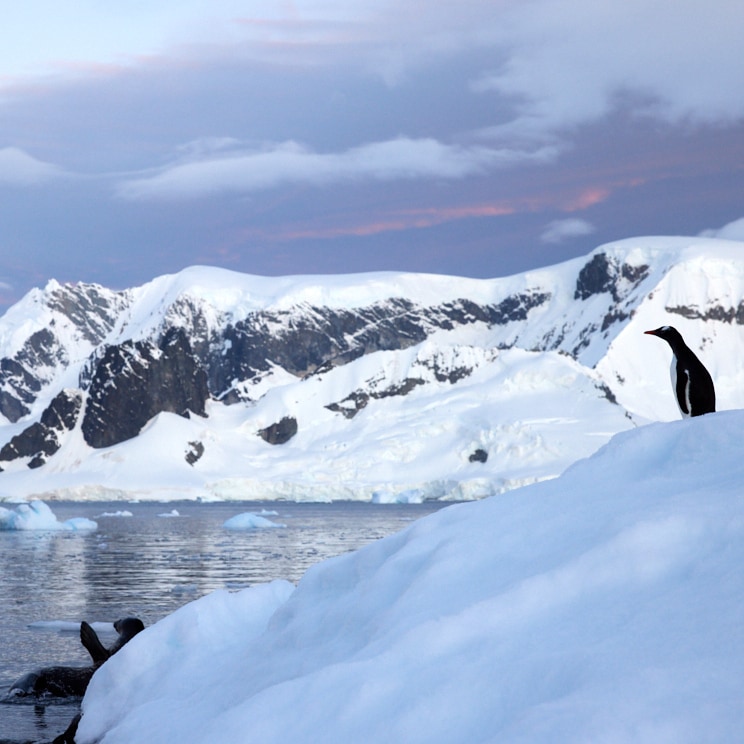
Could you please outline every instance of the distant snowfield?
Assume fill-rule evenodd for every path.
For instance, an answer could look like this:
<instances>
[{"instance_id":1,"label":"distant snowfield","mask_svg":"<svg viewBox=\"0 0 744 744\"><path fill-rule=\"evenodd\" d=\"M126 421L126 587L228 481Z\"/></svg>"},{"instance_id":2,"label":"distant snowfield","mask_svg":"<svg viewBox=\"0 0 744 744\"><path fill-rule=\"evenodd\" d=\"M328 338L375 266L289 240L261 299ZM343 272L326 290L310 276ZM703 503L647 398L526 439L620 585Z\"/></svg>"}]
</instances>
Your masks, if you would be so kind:
<instances>
[{"instance_id":1,"label":"distant snowfield","mask_svg":"<svg viewBox=\"0 0 744 744\"><path fill-rule=\"evenodd\" d=\"M744 334L738 318L744 313L744 243L702 238L636 238L601 247L594 252L642 274L640 283L620 278L608 289L577 300L577 277L592 256L516 276L490 280L387 273L331 277L256 277L196 266L130 291L135 299L115 338L139 338L153 332L173 301L184 293L208 303L216 315L239 318L258 308L292 309L303 303L349 308L398 296L422 305L463 298L488 304L526 292L542 292L551 299L531 310L526 320L488 326L481 322L434 333L425 341L402 351L378 351L326 372L300 379L279 368L247 383L254 403L230 405L210 401L206 418L159 414L133 439L103 450L89 448L78 428L67 434L60 450L42 467L31 471L23 460L1 464L0 500L225 500L280 499L311 501L354 499L369 501L476 500L555 477L605 444L615 434L646 423L679 419L669 380L670 351L665 343L642 332L666 324L674 324L710 370L716 383L719 410L744 408ZM43 289L10 309L0 321L0 351L7 354L33 329L52 319L34 317ZM256 434L286 416L297 418L298 433L283 445L269 445ZM70 342L70 355L83 361L91 351L83 342ZM23 422L0 427L3 443L24 427ZM366 405L350 416L355 392L369 395ZM198 447L204 454L191 466L185 456ZM63 380L74 385L71 366ZM557 350L534 351L553 342Z\"/></svg>"},{"instance_id":2,"label":"distant snowfield","mask_svg":"<svg viewBox=\"0 0 744 744\"><path fill-rule=\"evenodd\" d=\"M400 533L312 567L296 588L283 581L232 593L222 590L191 603L141 633L97 672L85 697L79 744L177 741L181 744L238 744L248 740L271 744L331 742L431 744L611 742L615 744L701 744L739 741L744 726L741 668L744 663L744 523L742 508L744 411L727 411L685 421L649 425L619 434L593 456L575 464L560 477L474 503L455 505L419 520Z\"/></svg>"},{"instance_id":3,"label":"distant snowfield","mask_svg":"<svg viewBox=\"0 0 744 744\"><path fill-rule=\"evenodd\" d=\"M24 467L0 475L0 488L5 497L26 496L45 500L158 499L250 500L279 498L302 501L358 499L379 501L418 501L429 498L472 500L557 475L578 458L592 453L615 432L634 425L621 407L612 404L597 385L598 376L561 354L445 346L434 339L404 352L377 352L324 375L270 389L257 406L210 404L207 418L185 418L165 413L154 418L137 438L105 450L91 450L75 430L63 449L43 468L30 472ZM434 378L422 361L438 354L475 369L471 375L455 384L434 381L405 395L374 400L351 420L324 407L348 396L362 380L374 379L382 391L410 376ZM301 421L298 435L284 445L271 446L255 433L288 414ZM204 442L205 454L195 467L186 466L183 459L191 441ZM488 452L487 463L469 460L480 449Z\"/></svg>"}]
</instances>

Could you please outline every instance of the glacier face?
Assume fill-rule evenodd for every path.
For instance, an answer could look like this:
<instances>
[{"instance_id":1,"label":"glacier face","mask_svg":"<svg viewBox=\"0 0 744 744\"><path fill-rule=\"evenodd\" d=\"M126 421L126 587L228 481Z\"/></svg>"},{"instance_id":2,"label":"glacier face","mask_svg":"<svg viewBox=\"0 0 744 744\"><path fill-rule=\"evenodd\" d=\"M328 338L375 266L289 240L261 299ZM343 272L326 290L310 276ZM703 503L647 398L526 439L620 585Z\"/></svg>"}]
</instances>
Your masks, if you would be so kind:
<instances>
[{"instance_id":1,"label":"glacier face","mask_svg":"<svg viewBox=\"0 0 744 744\"><path fill-rule=\"evenodd\" d=\"M208 267L195 267L119 293L94 285L61 286L55 282L31 293L0 319L0 452L0 496L38 494L80 497L105 494L146 496L166 488L175 495L211 498L370 498L392 500L415 497L476 498L556 475L578 458L589 455L617 431L650 420L676 417L667 377L668 351L641 332L665 323L676 325L713 373L722 407L740 406L744 279L743 244L691 238L638 238L600 247L587 257L537 271L493 280L391 273L342 276L261 278ZM62 392L77 404L57 416Z\"/></svg>"}]
</instances>

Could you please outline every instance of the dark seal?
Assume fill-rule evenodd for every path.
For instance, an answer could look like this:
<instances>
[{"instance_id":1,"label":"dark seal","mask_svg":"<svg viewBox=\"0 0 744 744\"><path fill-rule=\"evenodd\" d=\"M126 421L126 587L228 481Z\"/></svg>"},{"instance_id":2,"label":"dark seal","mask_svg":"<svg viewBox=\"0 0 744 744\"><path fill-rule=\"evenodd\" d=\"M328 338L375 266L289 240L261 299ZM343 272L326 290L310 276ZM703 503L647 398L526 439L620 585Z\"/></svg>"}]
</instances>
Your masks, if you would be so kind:
<instances>
[{"instance_id":1,"label":"dark seal","mask_svg":"<svg viewBox=\"0 0 744 744\"><path fill-rule=\"evenodd\" d=\"M48 697L82 697L95 671L108 659L144 628L142 621L137 618L129 617L115 621L114 626L119 636L108 649L103 645L95 631L87 622L83 621L80 628L80 641L91 656L92 664L84 667L54 666L45 667L26 674L14 683L7 694L7 698L32 696L37 698Z\"/></svg>"}]
</instances>

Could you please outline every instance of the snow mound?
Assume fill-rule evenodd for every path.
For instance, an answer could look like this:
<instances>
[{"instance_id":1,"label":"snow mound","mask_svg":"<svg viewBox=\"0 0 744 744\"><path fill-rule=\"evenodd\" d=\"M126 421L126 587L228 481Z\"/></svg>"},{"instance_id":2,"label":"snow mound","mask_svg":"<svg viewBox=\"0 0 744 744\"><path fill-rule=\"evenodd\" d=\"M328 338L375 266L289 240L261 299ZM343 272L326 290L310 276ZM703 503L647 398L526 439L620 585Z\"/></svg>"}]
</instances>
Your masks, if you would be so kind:
<instances>
[{"instance_id":1,"label":"snow mound","mask_svg":"<svg viewBox=\"0 0 744 744\"><path fill-rule=\"evenodd\" d=\"M0 530L57 530L78 531L95 530L98 526L96 522L82 517L72 518L62 522L58 520L48 505L41 501L33 501L27 504L20 504L14 510L0 507Z\"/></svg>"},{"instance_id":2,"label":"snow mound","mask_svg":"<svg viewBox=\"0 0 744 744\"><path fill-rule=\"evenodd\" d=\"M234 593L218 592L193 602L142 633L97 672L86 694L78 743L127 744L133 741L228 744L250 740L281 743L394 741L415 744L585 742L697 744L739 740L744 723L740 672L744 659L744 521L741 508L744 463L739 450L744 411L727 411L684 421L650 425L617 435L593 456L574 465L559 478L477 502L452 506L414 523L402 532L310 568L296 589L282 581Z\"/></svg>"}]
</instances>

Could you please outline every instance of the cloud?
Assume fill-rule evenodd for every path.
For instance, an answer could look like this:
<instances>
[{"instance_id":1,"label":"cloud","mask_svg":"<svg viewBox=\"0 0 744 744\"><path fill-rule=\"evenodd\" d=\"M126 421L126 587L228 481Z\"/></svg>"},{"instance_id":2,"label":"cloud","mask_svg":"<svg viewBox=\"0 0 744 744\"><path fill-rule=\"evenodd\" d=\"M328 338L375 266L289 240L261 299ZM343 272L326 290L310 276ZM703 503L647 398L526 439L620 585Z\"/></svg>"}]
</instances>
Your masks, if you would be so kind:
<instances>
[{"instance_id":1,"label":"cloud","mask_svg":"<svg viewBox=\"0 0 744 744\"><path fill-rule=\"evenodd\" d=\"M557 244L573 238L587 235L592 233L596 230L592 224L584 220L576 218L569 218L560 220L553 221L548 224L540 237L541 242Z\"/></svg>"},{"instance_id":2,"label":"cloud","mask_svg":"<svg viewBox=\"0 0 744 744\"><path fill-rule=\"evenodd\" d=\"M704 230L700 233L701 237L710 237L728 240L740 241L744 241L744 218L740 218L728 223L721 228Z\"/></svg>"},{"instance_id":3,"label":"cloud","mask_svg":"<svg viewBox=\"0 0 744 744\"><path fill-rule=\"evenodd\" d=\"M49 181L63 174L62 170L53 165L34 158L19 148L12 147L0 148L0 184L16 186L24 186L37 184Z\"/></svg>"},{"instance_id":4,"label":"cloud","mask_svg":"<svg viewBox=\"0 0 744 744\"><path fill-rule=\"evenodd\" d=\"M493 42L505 51L505 60L473 81L474 92L494 92L513 101L517 117L490 132L504 136L531 135L537 137L598 120L615 110L624 109L673 123L731 123L744 118L744 97L740 96L742 68L740 31L744 24L744 5L737 0L715 0L710 4L702 4L697 0L628 0L618 3L589 0L541 0L513 3L503 19L503 32Z\"/></svg>"},{"instance_id":5,"label":"cloud","mask_svg":"<svg viewBox=\"0 0 744 744\"><path fill-rule=\"evenodd\" d=\"M291 47L299 55L305 54L312 42L327 49L326 63L336 65L342 60L351 67L372 71L392 87L401 87L429 69L437 69L458 58L472 60L471 91L498 94L498 104L509 103L512 116L504 118L499 110L490 132L509 138L538 138L542 141L569 128L596 122L619 108L672 123L729 124L744 118L744 97L740 96L742 69L740 36L744 21L744 5L738 0L626 0L622 3L602 0L439 0L434 4L413 0L357 0L354 4L336 2L295 4L260 22L255 19L241 25L251 43L269 41L285 55Z\"/></svg>"},{"instance_id":6,"label":"cloud","mask_svg":"<svg viewBox=\"0 0 744 744\"><path fill-rule=\"evenodd\" d=\"M512 215L519 211L519 206L510 203L501 203L419 208L400 210L381 216L375 217L351 224L301 228L283 231L270 235L264 234L263 237L272 237L279 240L322 239L352 236L363 237L389 232L428 228L454 221L467 219L490 218Z\"/></svg>"},{"instance_id":7,"label":"cloud","mask_svg":"<svg viewBox=\"0 0 744 744\"><path fill-rule=\"evenodd\" d=\"M118 186L117 195L130 200L167 199L190 199L228 192L247 193L269 189L283 185L300 184L318 186L348 181L387 181L421 179L457 179L484 173L495 168L528 161L545 161L555 157L555 150L546 146L531 152L475 146L448 145L431 138L415 139L401 138L368 144L337 153L319 153L292 141L269 147L259 151L235 152L173 164L154 174L128 180Z\"/></svg>"}]
</instances>

